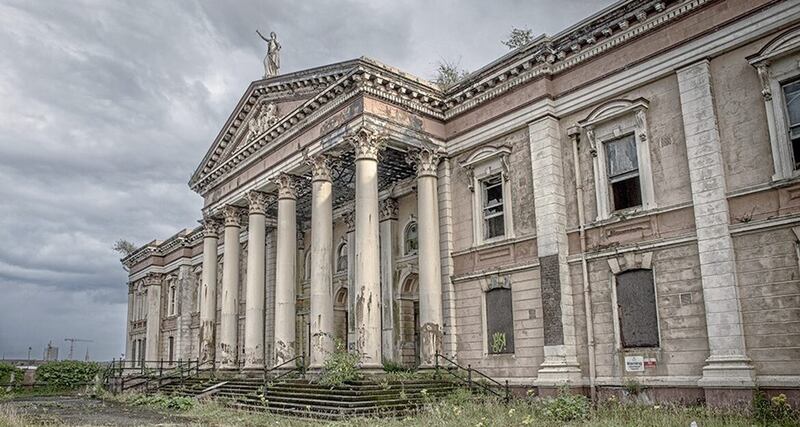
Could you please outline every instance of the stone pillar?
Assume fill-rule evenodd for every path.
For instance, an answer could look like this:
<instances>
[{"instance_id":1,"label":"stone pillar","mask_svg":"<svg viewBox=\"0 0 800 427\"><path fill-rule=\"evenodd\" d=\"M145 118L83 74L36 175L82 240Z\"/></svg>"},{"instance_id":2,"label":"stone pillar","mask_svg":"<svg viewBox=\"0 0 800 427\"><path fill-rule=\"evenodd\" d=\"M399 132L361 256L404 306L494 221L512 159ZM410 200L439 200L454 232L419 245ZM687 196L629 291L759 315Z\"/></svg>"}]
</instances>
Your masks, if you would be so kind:
<instances>
[{"instance_id":1,"label":"stone pillar","mask_svg":"<svg viewBox=\"0 0 800 427\"><path fill-rule=\"evenodd\" d=\"M157 273L148 273L144 281L147 294L147 310L146 333L146 345L144 355L144 360L149 362L148 366L154 366L154 362L160 360L160 352L159 348L160 340L161 318L161 297L162 275Z\"/></svg>"},{"instance_id":2,"label":"stone pillar","mask_svg":"<svg viewBox=\"0 0 800 427\"><path fill-rule=\"evenodd\" d=\"M729 211L726 195L726 186L720 137L715 113L709 62L705 60L677 71L695 219L710 355L703 370L703 376L699 384L707 389L707 398L710 404L714 404L714 397L709 395L708 389L731 388L750 388L755 386L755 372L746 351L736 276L735 255L729 229Z\"/></svg>"},{"instance_id":3,"label":"stone pillar","mask_svg":"<svg viewBox=\"0 0 800 427\"><path fill-rule=\"evenodd\" d=\"M237 367L238 304L239 304L238 294L240 270L239 262L240 256L240 243L241 209L234 206L227 206L223 208L224 222L224 241L222 288L222 304L220 324L220 332L218 338L218 360L222 369L233 369Z\"/></svg>"},{"instance_id":4,"label":"stone pillar","mask_svg":"<svg viewBox=\"0 0 800 427\"><path fill-rule=\"evenodd\" d=\"M203 254L200 301L200 345L198 357L201 363L215 361L215 333L217 304L217 276L218 254L218 232L219 224L217 220L206 216L202 221L203 227Z\"/></svg>"},{"instance_id":5,"label":"stone pillar","mask_svg":"<svg viewBox=\"0 0 800 427\"><path fill-rule=\"evenodd\" d=\"M388 198L380 202L379 222L380 244L382 320L382 353L384 359L400 362L399 354L395 354L394 295L394 276L395 238L398 214L398 201L393 198Z\"/></svg>"},{"instance_id":6,"label":"stone pillar","mask_svg":"<svg viewBox=\"0 0 800 427\"><path fill-rule=\"evenodd\" d=\"M420 367L432 367L435 362L435 354L442 351L443 329L440 238L438 198L438 165L441 157L435 150L425 148L416 153L409 160L416 164L417 172L418 226L419 304L419 325Z\"/></svg>"},{"instance_id":7,"label":"stone pillar","mask_svg":"<svg viewBox=\"0 0 800 427\"><path fill-rule=\"evenodd\" d=\"M131 338L131 333L134 310L134 291L135 287L133 282L128 282L128 304L126 328L125 343L125 366L132 367L132 363L134 358L133 351L133 346ZM49 356L49 355L46 356L46 360Z\"/></svg>"},{"instance_id":8,"label":"stone pillar","mask_svg":"<svg viewBox=\"0 0 800 427\"><path fill-rule=\"evenodd\" d=\"M332 278L332 242L333 236L332 197L332 187L329 158L324 155L319 155L307 160L312 169L311 243L310 270L310 315L309 319L311 331L310 363L309 367L313 369L322 367L327 356L334 352L334 320Z\"/></svg>"},{"instance_id":9,"label":"stone pillar","mask_svg":"<svg viewBox=\"0 0 800 427\"><path fill-rule=\"evenodd\" d=\"M356 296L355 305L356 351L362 355L362 368L378 368L382 367L381 346L380 278L379 243L378 182L378 155L383 145L383 139L367 129L363 128L347 137L355 149L356 174L355 179L355 257L354 264L355 292Z\"/></svg>"},{"instance_id":10,"label":"stone pillar","mask_svg":"<svg viewBox=\"0 0 800 427\"><path fill-rule=\"evenodd\" d=\"M296 296L295 287L297 244L296 221L296 186L295 179L287 174L281 174L277 180L279 192L278 197L278 214L277 237L276 268L274 354L273 361L277 366L295 357L296 324L295 313Z\"/></svg>"},{"instance_id":11,"label":"stone pillar","mask_svg":"<svg viewBox=\"0 0 800 427\"><path fill-rule=\"evenodd\" d=\"M356 347L356 333L355 310L356 289L354 273L355 271L354 265L355 255L355 212L352 210L344 214L344 221L347 228L346 240L347 242L347 280L348 286L347 317L347 348L354 351Z\"/></svg>"},{"instance_id":12,"label":"stone pillar","mask_svg":"<svg viewBox=\"0 0 800 427\"><path fill-rule=\"evenodd\" d=\"M581 373L577 360L576 337L574 321L574 310L567 256L568 252L566 228L566 203L559 121L550 115L529 124L529 141L532 163L532 173L538 252L540 268L544 332L544 360L539 369L536 385L550 387L566 384L580 385Z\"/></svg>"},{"instance_id":13,"label":"stone pillar","mask_svg":"<svg viewBox=\"0 0 800 427\"><path fill-rule=\"evenodd\" d=\"M244 345L245 369L262 369L264 365L264 325L265 265L266 225L265 211L268 200L268 194L256 191L250 191L247 195L249 203L248 236L248 247L247 260L245 322Z\"/></svg>"}]
</instances>

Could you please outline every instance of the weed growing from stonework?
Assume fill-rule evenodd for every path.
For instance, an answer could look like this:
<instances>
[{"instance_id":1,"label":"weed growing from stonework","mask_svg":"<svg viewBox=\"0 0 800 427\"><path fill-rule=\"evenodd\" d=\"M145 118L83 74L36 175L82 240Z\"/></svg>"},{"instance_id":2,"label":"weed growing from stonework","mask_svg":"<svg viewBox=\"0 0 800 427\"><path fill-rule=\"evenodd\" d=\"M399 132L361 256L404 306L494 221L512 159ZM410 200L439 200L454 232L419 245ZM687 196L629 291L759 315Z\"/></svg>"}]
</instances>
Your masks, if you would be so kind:
<instances>
[{"instance_id":1,"label":"weed growing from stonework","mask_svg":"<svg viewBox=\"0 0 800 427\"><path fill-rule=\"evenodd\" d=\"M341 340L337 340L335 344L335 351L328 356L323 365L319 381L320 384L333 387L359 378L360 375L358 371L360 357L357 353L348 351L344 344Z\"/></svg>"},{"instance_id":2,"label":"weed growing from stonework","mask_svg":"<svg viewBox=\"0 0 800 427\"><path fill-rule=\"evenodd\" d=\"M159 394L154 394L150 395L144 394L128 394L121 398L122 402L132 406L141 406L152 407L160 409L184 411L191 409L195 406L196 402L195 398L180 396L171 396Z\"/></svg>"},{"instance_id":3,"label":"weed growing from stonework","mask_svg":"<svg viewBox=\"0 0 800 427\"><path fill-rule=\"evenodd\" d=\"M793 410L789 404L786 395L782 393L769 399L764 392L759 390L755 393L753 401L753 417L766 425L786 426L793 425L800 425L800 411Z\"/></svg>"}]
</instances>

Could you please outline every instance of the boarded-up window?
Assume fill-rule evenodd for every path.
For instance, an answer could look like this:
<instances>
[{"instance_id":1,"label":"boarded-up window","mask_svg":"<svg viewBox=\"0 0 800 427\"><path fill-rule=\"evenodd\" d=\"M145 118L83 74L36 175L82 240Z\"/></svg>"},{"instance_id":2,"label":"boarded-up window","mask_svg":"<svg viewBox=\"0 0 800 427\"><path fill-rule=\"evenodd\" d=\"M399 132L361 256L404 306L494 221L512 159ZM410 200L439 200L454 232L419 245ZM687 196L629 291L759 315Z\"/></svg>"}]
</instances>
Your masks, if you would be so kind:
<instances>
[{"instance_id":1,"label":"boarded-up window","mask_svg":"<svg viewBox=\"0 0 800 427\"><path fill-rule=\"evenodd\" d=\"M489 290L486 294L487 328L488 345L489 353L491 354L514 353L514 333L512 309L512 293L511 289L505 288L497 288Z\"/></svg>"},{"instance_id":2,"label":"boarded-up window","mask_svg":"<svg viewBox=\"0 0 800 427\"><path fill-rule=\"evenodd\" d=\"M623 348L659 347L658 320L654 284L652 270L646 269L637 269L623 272L616 276L616 291L620 330L620 340Z\"/></svg>"},{"instance_id":3,"label":"boarded-up window","mask_svg":"<svg viewBox=\"0 0 800 427\"><path fill-rule=\"evenodd\" d=\"M637 151L635 138L633 134L629 134L605 143L607 158L607 171L613 204L613 210L619 210L642 205Z\"/></svg>"}]
</instances>

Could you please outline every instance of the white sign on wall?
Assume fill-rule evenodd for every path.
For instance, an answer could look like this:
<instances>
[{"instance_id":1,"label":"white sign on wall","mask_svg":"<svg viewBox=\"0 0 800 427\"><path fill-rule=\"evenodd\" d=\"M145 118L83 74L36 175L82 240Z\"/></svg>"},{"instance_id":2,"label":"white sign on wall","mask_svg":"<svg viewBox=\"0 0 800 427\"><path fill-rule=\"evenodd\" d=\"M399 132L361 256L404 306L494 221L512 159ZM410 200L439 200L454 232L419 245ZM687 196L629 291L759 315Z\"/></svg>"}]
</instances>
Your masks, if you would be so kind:
<instances>
[{"instance_id":1,"label":"white sign on wall","mask_svg":"<svg viewBox=\"0 0 800 427\"><path fill-rule=\"evenodd\" d=\"M625 370L628 372L644 372L644 360L643 356L625 356Z\"/></svg>"}]
</instances>

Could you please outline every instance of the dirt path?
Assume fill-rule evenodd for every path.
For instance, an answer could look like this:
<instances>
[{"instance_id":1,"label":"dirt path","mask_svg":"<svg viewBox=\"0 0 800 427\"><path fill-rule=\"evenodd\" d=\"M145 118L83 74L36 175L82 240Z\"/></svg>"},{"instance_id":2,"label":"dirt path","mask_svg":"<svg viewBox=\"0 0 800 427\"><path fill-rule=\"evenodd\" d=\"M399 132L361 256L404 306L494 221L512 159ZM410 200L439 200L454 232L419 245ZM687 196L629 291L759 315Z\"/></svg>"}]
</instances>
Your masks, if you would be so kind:
<instances>
[{"instance_id":1,"label":"dirt path","mask_svg":"<svg viewBox=\"0 0 800 427\"><path fill-rule=\"evenodd\" d=\"M39 397L21 398L8 401L0 402L0 414L5 414L10 411L20 415L31 421L49 425L92 426L187 426L192 424L188 419L163 414L147 408L131 407L116 403L85 397L74 397L54 396L52 397Z\"/></svg>"}]
</instances>

